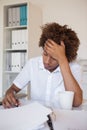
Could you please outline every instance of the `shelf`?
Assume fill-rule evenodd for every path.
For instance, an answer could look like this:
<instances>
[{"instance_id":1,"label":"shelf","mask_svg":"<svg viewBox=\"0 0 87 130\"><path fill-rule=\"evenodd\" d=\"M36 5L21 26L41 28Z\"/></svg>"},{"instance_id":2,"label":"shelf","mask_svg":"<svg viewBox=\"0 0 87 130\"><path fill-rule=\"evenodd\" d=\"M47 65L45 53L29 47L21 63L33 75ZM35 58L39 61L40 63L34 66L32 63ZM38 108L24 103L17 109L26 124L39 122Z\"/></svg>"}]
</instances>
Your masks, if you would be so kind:
<instances>
[{"instance_id":1,"label":"shelf","mask_svg":"<svg viewBox=\"0 0 87 130\"><path fill-rule=\"evenodd\" d=\"M10 28L10 30L15 29L24 29L22 28L27 29L27 28L26 24L24 27L24 25L22 26L14 26L8 27L4 27L5 30L9 30Z\"/></svg>"},{"instance_id":2,"label":"shelf","mask_svg":"<svg viewBox=\"0 0 87 130\"><path fill-rule=\"evenodd\" d=\"M5 52L27 52L27 49L5 49Z\"/></svg>"},{"instance_id":3,"label":"shelf","mask_svg":"<svg viewBox=\"0 0 87 130\"><path fill-rule=\"evenodd\" d=\"M20 72L16 72L8 71L4 71L5 74L18 74Z\"/></svg>"},{"instance_id":4,"label":"shelf","mask_svg":"<svg viewBox=\"0 0 87 130\"><path fill-rule=\"evenodd\" d=\"M3 91L3 95L9 86L10 87L13 82L13 81L20 72L22 69L28 58L27 56L28 48L28 36L27 15L27 11L26 13L25 8L27 9L28 2L27 4L19 2L21 3L19 4L5 5L4 8L3 12L4 16L3 35L3 55L3 86L4 86ZM26 21L26 24L23 22ZM21 7L21 11L20 9Z\"/></svg>"},{"instance_id":5,"label":"shelf","mask_svg":"<svg viewBox=\"0 0 87 130\"><path fill-rule=\"evenodd\" d=\"M19 0L11 1L4 0L3 2L2 0L2 6L1 10L2 18L2 35L1 39L2 39L1 45L2 49L2 68L1 70L2 78L0 86L2 86L0 89L1 95L3 96L6 91L12 84L17 75L18 75L30 57L38 56L41 54L41 50L36 43L38 43L38 37L39 37L41 32L39 28L41 26L42 22L42 10L38 6L34 5L28 1L24 0L18 1ZM35 17L36 15L37 17L37 18ZM21 11L21 15L20 13ZM26 14L26 18L25 16ZM24 8L21 8L22 7ZM24 11L25 10L27 11ZM25 21L27 22L24 22Z\"/></svg>"}]
</instances>

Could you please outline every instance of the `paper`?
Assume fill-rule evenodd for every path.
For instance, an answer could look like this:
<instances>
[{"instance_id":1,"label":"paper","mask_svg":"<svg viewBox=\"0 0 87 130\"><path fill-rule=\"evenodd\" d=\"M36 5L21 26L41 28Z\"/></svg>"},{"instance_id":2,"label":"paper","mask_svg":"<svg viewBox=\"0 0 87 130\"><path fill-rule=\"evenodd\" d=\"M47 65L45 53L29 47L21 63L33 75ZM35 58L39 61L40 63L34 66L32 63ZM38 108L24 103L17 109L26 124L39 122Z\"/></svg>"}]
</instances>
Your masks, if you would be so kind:
<instances>
[{"instance_id":1,"label":"paper","mask_svg":"<svg viewBox=\"0 0 87 130\"><path fill-rule=\"evenodd\" d=\"M87 130L87 111L79 110L55 110L54 113L56 113L56 121L54 121L53 125L54 123L54 129L57 130Z\"/></svg>"},{"instance_id":2,"label":"paper","mask_svg":"<svg viewBox=\"0 0 87 130\"><path fill-rule=\"evenodd\" d=\"M39 126L45 122L46 122L48 118L47 119L47 115L51 113L52 111L49 109L43 106L37 102L33 102L29 104L24 106L14 108L8 109L4 109L2 110L1 108L0 113L0 130L32 130Z\"/></svg>"}]
</instances>

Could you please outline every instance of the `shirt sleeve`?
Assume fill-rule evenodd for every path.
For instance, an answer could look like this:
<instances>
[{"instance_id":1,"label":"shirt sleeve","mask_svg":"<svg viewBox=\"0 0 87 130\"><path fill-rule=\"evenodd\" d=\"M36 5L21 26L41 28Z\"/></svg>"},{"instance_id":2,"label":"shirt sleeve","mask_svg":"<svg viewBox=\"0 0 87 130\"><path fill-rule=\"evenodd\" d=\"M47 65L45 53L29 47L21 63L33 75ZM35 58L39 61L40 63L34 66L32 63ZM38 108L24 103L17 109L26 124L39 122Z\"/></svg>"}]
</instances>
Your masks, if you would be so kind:
<instances>
[{"instance_id":1,"label":"shirt sleeve","mask_svg":"<svg viewBox=\"0 0 87 130\"><path fill-rule=\"evenodd\" d=\"M78 64L74 64L71 66L71 70L74 77L80 86L81 88L82 86L82 73L83 75L82 71L82 67Z\"/></svg>"},{"instance_id":2,"label":"shirt sleeve","mask_svg":"<svg viewBox=\"0 0 87 130\"><path fill-rule=\"evenodd\" d=\"M20 72L13 82L18 88L22 89L28 84L31 79L31 73L30 75L31 67L31 61L29 60L25 65L21 72Z\"/></svg>"}]
</instances>

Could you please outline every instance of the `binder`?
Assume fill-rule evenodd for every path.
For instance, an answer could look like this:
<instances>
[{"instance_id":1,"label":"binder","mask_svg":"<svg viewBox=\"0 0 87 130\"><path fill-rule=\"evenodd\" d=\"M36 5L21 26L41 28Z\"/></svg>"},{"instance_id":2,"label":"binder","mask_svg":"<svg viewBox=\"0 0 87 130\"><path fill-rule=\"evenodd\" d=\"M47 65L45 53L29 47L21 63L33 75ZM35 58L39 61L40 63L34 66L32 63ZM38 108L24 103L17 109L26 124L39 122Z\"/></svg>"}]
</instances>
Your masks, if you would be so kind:
<instances>
[{"instance_id":1,"label":"binder","mask_svg":"<svg viewBox=\"0 0 87 130\"><path fill-rule=\"evenodd\" d=\"M23 34L22 36L22 30L12 30L12 49L18 50L19 48L19 50L22 49L22 40L24 36Z\"/></svg>"},{"instance_id":2,"label":"binder","mask_svg":"<svg viewBox=\"0 0 87 130\"><path fill-rule=\"evenodd\" d=\"M20 29L22 30L18 30L17 33L18 41L17 48L20 49L26 49L27 45L26 47L26 29Z\"/></svg>"},{"instance_id":3,"label":"binder","mask_svg":"<svg viewBox=\"0 0 87 130\"><path fill-rule=\"evenodd\" d=\"M25 7L25 25L27 25L27 4Z\"/></svg>"},{"instance_id":4,"label":"binder","mask_svg":"<svg viewBox=\"0 0 87 130\"><path fill-rule=\"evenodd\" d=\"M20 25L27 25L27 5L22 5L24 6L20 6Z\"/></svg>"},{"instance_id":5,"label":"binder","mask_svg":"<svg viewBox=\"0 0 87 130\"><path fill-rule=\"evenodd\" d=\"M8 52L6 55L6 71L11 71L11 54Z\"/></svg>"},{"instance_id":6,"label":"binder","mask_svg":"<svg viewBox=\"0 0 87 130\"><path fill-rule=\"evenodd\" d=\"M12 8L8 8L8 25L9 27L13 25L12 22Z\"/></svg>"},{"instance_id":7,"label":"binder","mask_svg":"<svg viewBox=\"0 0 87 130\"><path fill-rule=\"evenodd\" d=\"M14 8L16 7L12 8L12 17L13 15L12 20L12 25L15 26L16 26L16 8Z\"/></svg>"},{"instance_id":8,"label":"binder","mask_svg":"<svg viewBox=\"0 0 87 130\"><path fill-rule=\"evenodd\" d=\"M11 63L11 71L14 72L20 72L21 70L22 68L23 70L23 65L24 67L26 60L25 62L26 58L26 53L24 52L15 52L17 53L13 52L12 54Z\"/></svg>"},{"instance_id":9,"label":"binder","mask_svg":"<svg viewBox=\"0 0 87 130\"><path fill-rule=\"evenodd\" d=\"M22 17L23 21L22 25L25 25L25 6L22 6Z\"/></svg>"},{"instance_id":10,"label":"binder","mask_svg":"<svg viewBox=\"0 0 87 130\"><path fill-rule=\"evenodd\" d=\"M21 63L20 59L21 61L21 54L19 53L14 53L16 52L12 53L12 67L11 65L12 69L11 67L12 72L20 72L21 68L20 70Z\"/></svg>"},{"instance_id":11,"label":"binder","mask_svg":"<svg viewBox=\"0 0 87 130\"><path fill-rule=\"evenodd\" d=\"M23 8L23 13L24 21L24 25L27 25L27 6L26 4Z\"/></svg>"},{"instance_id":12,"label":"binder","mask_svg":"<svg viewBox=\"0 0 87 130\"><path fill-rule=\"evenodd\" d=\"M21 42L20 46L21 44L21 49L26 49L24 48L25 40L25 36L23 28L21 31L21 40L20 44Z\"/></svg>"},{"instance_id":13,"label":"binder","mask_svg":"<svg viewBox=\"0 0 87 130\"><path fill-rule=\"evenodd\" d=\"M19 26L20 24L20 7L16 7L16 26Z\"/></svg>"},{"instance_id":14,"label":"binder","mask_svg":"<svg viewBox=\"0 0 87 130\"><path fill-rule=\"evenodd\" d=\"M23 6L20 6L20 25L23 25Z\"/></svg>"},{"instance_id":15,"label":"binder","mask_svg":"<svg viewBox=\"0 0 87 130\"><path fill-rule=\"evenodd\" d=\"M19 49L17 48L18 40L18 35L17 31L19 30L12 30L12 49Z\"/></svg>"},{"instance_id":16,"label":"binder","mask_svg":"<svg viewBox=\"0 0 87 130\"><path fill-rule=\"evenodd\" d=\"M12 49L16 48L15 47L14 44L15 46L14 39L14 30L12 30Z\"/></svg>"},{"instance_id":17,"label":"binder","mask_svg":"<svg viewBox=\"0 0 87 130\"><path fill-rule=\"evenodd\" d=\"M27 29L22 29L21 32L21 49L26 49L27 47Z\"/></svg>"},{"instance_id":18,"label":"binder","mask_svg":"<svg viewBox=\"0 0 87 130\"><path fill-rule=\"evenodd\" d=\"M21 68L22 70L26 62L26 53L21 53Z\"/></svg>"},{"instance_id":19,"label":"binder","mask_svg":"<svg viewBox=\"0 0 87 130\"><path fill-rule=\"evenodd\" d=\"M21 46L21 39L22 37L21 30L17 30L16 37L17 35L17 44L16 49L20 49L18 50L22 49Z\"/></svg>"}]
</instances>

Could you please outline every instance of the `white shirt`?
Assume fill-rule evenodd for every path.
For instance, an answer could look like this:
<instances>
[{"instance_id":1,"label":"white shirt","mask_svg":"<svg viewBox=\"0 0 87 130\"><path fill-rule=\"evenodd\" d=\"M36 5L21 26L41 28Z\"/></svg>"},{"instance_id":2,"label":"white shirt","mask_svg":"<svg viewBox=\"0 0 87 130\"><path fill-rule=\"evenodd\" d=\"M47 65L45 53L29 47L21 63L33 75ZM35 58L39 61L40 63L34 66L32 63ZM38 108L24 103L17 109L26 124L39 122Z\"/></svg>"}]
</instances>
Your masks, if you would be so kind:
<instances>
[{"instance_id":1,"label":"white shirt","mask_svg":"<svg viewBox=\"0 0 87 130\"><path fill-rule=\"evenodd\" d=\"M50 72L44 68L42 55L41 57L39 57L33 58L28 61L23 69L20 73L16 78L13 83L19 88L21 89L24 88L30 81L31 87L31 99L36 100L38 100L42 102L43 103L45 103L45 105L54 106L54 107L57 106L58 98L58 92L60 91L64 91L65 89L63 79L61 72L60 67L56 68L57 69L52 72ZM80 85L81 81L81 67L75 62L73 62L69 64L72 72L75 78L78 82Z\"/></svg>"}]
</instances>

